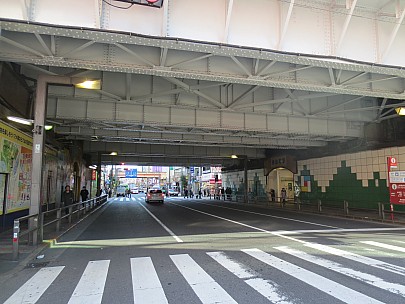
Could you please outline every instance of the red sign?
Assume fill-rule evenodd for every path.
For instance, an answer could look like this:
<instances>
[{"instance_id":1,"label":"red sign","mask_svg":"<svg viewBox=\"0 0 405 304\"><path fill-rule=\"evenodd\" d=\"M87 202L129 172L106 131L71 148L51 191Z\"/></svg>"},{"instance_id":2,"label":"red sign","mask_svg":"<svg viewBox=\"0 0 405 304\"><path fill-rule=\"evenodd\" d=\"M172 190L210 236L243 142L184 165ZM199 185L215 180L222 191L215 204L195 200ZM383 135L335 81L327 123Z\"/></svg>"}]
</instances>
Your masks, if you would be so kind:
<instances>
[{"instance_id":1,"label":"red sign","mask_svg":"<svg viewBox=\"0 0 405 304\"><path fill-rule=\"evenodd\" d=\"M93 181L96 180L96 170L92 170L92 179Z\"/></svg>"},{"instance_id":2,"label":"red sign","mask_svg":"<svg viewBox=\"0 0 405 304\"><path fill-rule=\"evenodd\" d=\"M211 184L216 184L214 183L221 184L222 184L222 180L219 179L216 183L215 180L216 179L210 179L209 182Z\"/></svg>"},{"instance_id":3,"label":"red sign","mask_svg":"<svg viewBox=\"0 0 405 304\"><path fill-rule=\"evenodd\" d=\"M390 199L390 204L405 204L405 171L391 171L391 169L398 167L396 157L387 157L388 175L388 180Z\"/></svg>"},{"instance_id":4,"label":"red sign","mask_svg":"<svg viewBox=\"0 0 405 304\"><path fill-rule=\"evenodd\" d=\"M397 167L397 161L395 157L388 157L388 167L389 171L391 169L396 169Z\"/></svg>"}]
</instances>

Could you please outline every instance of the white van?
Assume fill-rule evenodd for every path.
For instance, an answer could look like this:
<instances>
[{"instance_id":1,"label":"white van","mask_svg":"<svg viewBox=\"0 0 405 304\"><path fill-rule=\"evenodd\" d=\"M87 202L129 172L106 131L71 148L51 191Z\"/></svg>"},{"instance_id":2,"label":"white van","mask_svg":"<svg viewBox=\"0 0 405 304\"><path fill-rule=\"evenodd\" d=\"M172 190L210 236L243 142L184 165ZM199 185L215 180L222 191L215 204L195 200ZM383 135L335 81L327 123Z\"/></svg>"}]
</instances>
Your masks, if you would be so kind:
<instances>
[{"instance_id":1,"label":"white van","mask_svg":"<svg viewBox=\"0 0 405 304\"><path fill-rule=\"evenodd\" d=\"M126 195L126 186L122 185L120 185L116 187L116 196L118 197L122 196L125 197Z\"/></svg>"}]
</instances>

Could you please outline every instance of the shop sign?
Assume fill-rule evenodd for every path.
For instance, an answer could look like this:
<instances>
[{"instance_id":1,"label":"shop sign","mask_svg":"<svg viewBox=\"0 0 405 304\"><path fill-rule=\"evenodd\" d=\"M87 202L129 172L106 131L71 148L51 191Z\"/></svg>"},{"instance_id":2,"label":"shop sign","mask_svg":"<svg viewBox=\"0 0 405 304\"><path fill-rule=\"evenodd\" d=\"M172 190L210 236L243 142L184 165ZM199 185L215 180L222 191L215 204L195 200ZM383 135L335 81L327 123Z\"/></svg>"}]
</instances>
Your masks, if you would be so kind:
<instances>
[{"instance_id":1,"label":"shop sign","mask_svg":"<svg viewBox=\"0 0 405 304\"><path fill-rule=\"evenodd\" d=\"M92 170L92 179L93 181L96 180L96 177L97 173L96 175L96 170Z\"/></svg>"}]
</instances>

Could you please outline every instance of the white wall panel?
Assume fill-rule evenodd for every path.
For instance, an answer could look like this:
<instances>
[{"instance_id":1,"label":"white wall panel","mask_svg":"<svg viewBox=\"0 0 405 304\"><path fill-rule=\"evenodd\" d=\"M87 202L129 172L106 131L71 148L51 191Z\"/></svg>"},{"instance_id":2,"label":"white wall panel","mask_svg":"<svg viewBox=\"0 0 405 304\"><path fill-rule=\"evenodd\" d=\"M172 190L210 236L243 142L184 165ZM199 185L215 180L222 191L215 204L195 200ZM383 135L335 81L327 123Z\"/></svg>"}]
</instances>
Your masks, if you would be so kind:
<instances>
[{"instance_id":1,"label":"white wall panel","mask_svg":"<svg viewBox=\"0 0 405 304\"><path fill-rule=\"evenodd\" d=\"M169 112L170 114L170 108L158 107L144 106L144 121L147 123L154 123L167 124L174 123L170 121L170 117Z\"/></svg>"},{"instance_id":2,"label":"white wall panel","mask_svg":"<svg viewBox=\"0 0 405 304\"><path fill-rule=\"evenodd\" d=\"M103 103L90 101L88 102L87 115L88 119L114 120L115 116L115 108L113 103Z\"/></svg>"},{"instance_id":3,"label":"white wall panel","mask_svg":"<svg viewBox=\"0 0 405 304\"><path fill-rule=\"evenodd\" d=\"M139 105L127 104L121 104L117 105L117 120L122 121L124 121L143 122L143 107Z\"/></svg>"},{"instance_id":4,"label":"white wall panel","mask_svg":"<svg viewBox=\"0 0 405 304\"><path fill-rule=\"evenodd\" d=\"M243 114L244 113L237 113L227 112L223 112L222 115L222 122L221 124L223 128L238 129L244 128L245 124L245 118Z\"/></svg>"},{"instance_id":5,"label":"white wall panel","mask_svg":"<svg viewBox=\"0 0 405 304\"><path fill-rule=\"evenodd\" d=\"M200 127L211 127L215 128L216 127L220 128L220 112L210 111L206 111L202 110L198 112L201 115L197 115L196 120L196 125Z\"/></svg>"},{"instance_id":6,"label":"white wall panel","mask_svg":"<svg viewBox=\"0 0 405 304\"><path fill-rule=\"evenodd\" d=\"M234 0L233 8L230 23L228 42L229 44L238 45L250 45L254 47L274 49L277 47L279 26L278 17L278 5L277 1L259 0L255 0L255 4L253 6L251 1L241 0ZM246 22L248 16L255 16L255 18L250 18L249 22Z\"/></svg>"},{"instance_id":7,"label":"white wall panel","mask_svg":"<svg viewBox=\"0 0 405 304\"><path fill-rule=\"evenodd\" d=\"M246 129L251 130L267 130L266 120L266 116L261 115L249 114L245 114L245 125Z\"/></svg>"},{"instance_id":8,"label":"white wall panel","mask_svg":"<svg viewBox=\"0 0 405 304\"><path fill-rule=\"evenodd\" d=\"M44 23L75 26L94 28L98 27L99 14L96 4L97 2L93 0L88 1L78 0L61 1L49 0L34 0L34 21Z\"/></svg>"},{"instance_id":9,"label":"white wall panel","mask_svg":"<svg viewBox=\"0 0 405 304\"><path fill-rule=\"evenodd\" d=\"M0 18L12 19L23 20L25 19L27 14L26 11L24 12L27 9L22 5L22 1L12 0L13 1L7 0L0 0Z\"/></svg>"},{"instance_id":10,"label":"white wall panel","mask_svg":"<svg viewBox=\"0 0 405 304\"><path fill-rule=\"evenodd\" d=\"M277 131L286 132L288 129L288 119L287 117L279 116L281 117L275 116L269 116L267 117L268 123L268 127L269 131Z\"/></svg>"},{"instance_id":11,"label":"white wall panel","mask_svg":"<svg viewBox=\"0 0 405 304\"><path fill-rule=\"evenodd\" d=\"M171 111L171 119L173 124L178 125L195 125L195 111L192 109L172 108Z\"/></svg>"},{"instance_id":12,"label":"white wall panel","mask_svg":"<svg viewBox=\"0 0 405 304\"><path fill-rule=\"evenodd\" d=\"M86 118L87 105L86 102L76 100L58 99L57 106L57 113L56 113L58 118L73 117L78 119L82 119Z\"/></svg>"},{"instance_id":13,"label":"white wall panel","mask_svg":"<svg viewBox=\"0 0 405 304\"><path fill-rule=\"evenodd\" d=\"M289 117L289 131L292 133L303 133L305 134L309 132L308 127L308 121L306 118L294 117Z\"/></svg>"},{"instance_id":14,"label":"white wall panel","mask_svg":"<svg viewBox=\"0 0 405 304\"><path fill-rule=\"evenodd\" d=\"M221 42L223 38L223 32L225 28L225 0L207 0L201 1L179 0L169 0L168 16L170 23L168 30L168 36L175 37L182 37L194 40L206 41Z\"/></svg>"},{"instance_id":15,"label":"white wall panel","mask_svg":"<svg viewBox=\"0 0 405 304\"><path fill-rule=\"evenodd\" d=\"M108 10L106 23L108 23L108 28L115 30L154 36L161 36L163 23L163 9L157 9L138 5L134 5L130 8L126 10L115 8L104 4L105 9ZM125 3L114 3L124 7L129 5ZM144 21L148 19L148 23Z\"/></svg>"}]
</instances>

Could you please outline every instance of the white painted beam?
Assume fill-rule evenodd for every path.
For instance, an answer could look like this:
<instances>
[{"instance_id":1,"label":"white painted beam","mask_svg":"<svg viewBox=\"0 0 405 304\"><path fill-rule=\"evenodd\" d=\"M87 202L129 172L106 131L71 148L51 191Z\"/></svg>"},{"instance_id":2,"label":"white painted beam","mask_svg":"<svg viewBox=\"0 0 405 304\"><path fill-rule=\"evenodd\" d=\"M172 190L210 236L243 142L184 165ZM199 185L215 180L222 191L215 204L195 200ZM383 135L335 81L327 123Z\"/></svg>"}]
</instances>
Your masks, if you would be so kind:
<instances>
[{"instance_id":1,"label":"white painted beam","mask_svg":"<svg viewBox=\"0 0 405 304\"><path fill-rule=\"evenodd\" d=\"M336 47L335 53L336 55L339 54L340 49L344 39L346 35L347 30L355 8L357 3L357 0L353 0L352 4L351 2L350 10L347 16L346 17L342 30L341 37L340 35L339 41Z\"/></svg>"}]
</instances>

